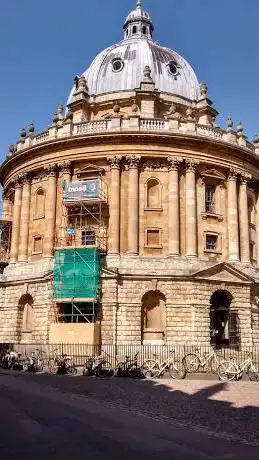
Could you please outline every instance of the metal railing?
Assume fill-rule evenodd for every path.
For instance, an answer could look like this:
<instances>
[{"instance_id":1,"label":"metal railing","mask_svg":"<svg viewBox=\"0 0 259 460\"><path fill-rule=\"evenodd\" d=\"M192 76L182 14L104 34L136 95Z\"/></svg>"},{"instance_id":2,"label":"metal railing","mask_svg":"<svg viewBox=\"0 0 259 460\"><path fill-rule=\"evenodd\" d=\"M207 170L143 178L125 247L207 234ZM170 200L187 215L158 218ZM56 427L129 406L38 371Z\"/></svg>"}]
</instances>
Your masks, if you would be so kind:
<instances>
[{"instance_id":1,"label":"metal railing","mask_svg":"<svg viewBox=\"0 0 259 460\"><path fill-rule=\"evenodd\" d=\"M95 357L104 354L110 362L113 367L119 362L124 361L126 356L132 357L138 353L138 361L140 366L147 359L154 359L155 354L157 359L162 361L167 359L173 350L176 362L181 363L184 356L188 353L194 353L202 358L205 354L209 354L214 349L218 360L225 360L234 359L238 363L243 362L250 353L257 371L259 368L259 346L250 347L252 346L211 348L213 347L209 345L195 345L168 344L164 345L152 344L119 344L115 345L111 344L106 345L72 344L41 344L31 343L29 344L0 344L0 355L3 350L8 348L14 351L20 352L22 358L27 356L33 351L37 349L42 350L47 360L66 354L71 357L77 366L83 366L88 357ZM200 367L197 372L202 373L211 372L209 362L205 365Z\"/></svg>"}]
</instances>

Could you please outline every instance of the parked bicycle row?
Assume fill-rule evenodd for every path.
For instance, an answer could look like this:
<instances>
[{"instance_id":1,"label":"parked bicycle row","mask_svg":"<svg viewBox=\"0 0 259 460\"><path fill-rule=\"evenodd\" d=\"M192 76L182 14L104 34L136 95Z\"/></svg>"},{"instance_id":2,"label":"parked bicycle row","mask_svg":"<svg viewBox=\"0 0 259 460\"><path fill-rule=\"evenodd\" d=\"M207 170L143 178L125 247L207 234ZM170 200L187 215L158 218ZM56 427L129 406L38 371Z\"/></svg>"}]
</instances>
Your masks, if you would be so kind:
<instances>
[{"instance_id":1,"label":"parked bicycle row","mask_svg":"<svg viewBox=\"0 0 259 460\"><path fill-rule=\"evenodd\" d=\"M84 363L82 375L86 376L107 377L117 376L115 377L125 376L133 378L159 378L166 374L175 379L184 379L188 373L191 374L199 372L200 369L206 366L223 381L239 380L246 372L250 381L259 381L259 371L257 371L253 361L251 353L247 353L247 355L242 362L237 362L235 358L231 356L226 360L220 360L214 349L200 356L196 351L185 353L181 359L177 358L174 350L169 350L168 356L162 360L159 354L153 354L153 358L145 359L140 363L138 351L133 357L126 355L121 361L115 358L103 349L99 356L87 356ZM72 358L66 354L58 355L58 348L52 351L52 356L48 356L47 353L40 349L36 349L28 356L22 357L21 353L7 350L0 358L0 366L5 369L22 370L29 372L48 372L54 374L69 374L76 375L78 372L78 368Z\"/></svg>"}]
</instances>

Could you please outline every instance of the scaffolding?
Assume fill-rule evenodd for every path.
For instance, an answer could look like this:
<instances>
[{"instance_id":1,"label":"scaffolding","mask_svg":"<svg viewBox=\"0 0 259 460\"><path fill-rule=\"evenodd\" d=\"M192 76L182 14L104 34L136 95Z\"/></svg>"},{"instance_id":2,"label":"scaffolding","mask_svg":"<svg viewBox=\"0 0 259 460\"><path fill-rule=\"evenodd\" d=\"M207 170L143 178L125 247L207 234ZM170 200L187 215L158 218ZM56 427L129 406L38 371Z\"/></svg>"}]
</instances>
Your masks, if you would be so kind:
<instances>
[{"instance_id":1,"label":"scaffolding","mask_svg":"<svg viewBox=\"0 0 259 460\"><path fill-rule=\"evenodd\" d=\"M61 221L56 238L55 246L53 295L55 308L55 321L76 323L85 322L96 322L99 318L99 311L98 307L100 292L101 262L107 248L107 233L108 217L107 192L100 176L99 178L75 182L68 182L64 183L62 206Z\"/></svg>"}]
</instances>

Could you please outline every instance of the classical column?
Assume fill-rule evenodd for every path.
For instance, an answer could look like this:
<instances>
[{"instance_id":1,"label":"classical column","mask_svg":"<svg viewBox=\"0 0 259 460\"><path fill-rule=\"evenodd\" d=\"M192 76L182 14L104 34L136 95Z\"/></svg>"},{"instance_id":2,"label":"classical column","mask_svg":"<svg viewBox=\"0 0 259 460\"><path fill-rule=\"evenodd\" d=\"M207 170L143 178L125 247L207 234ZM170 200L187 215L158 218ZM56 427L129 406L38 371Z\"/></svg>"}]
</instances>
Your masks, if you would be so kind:
<instances>
[{"instance_id":1,"label":"classical column","mask_svg":"<svg viewBox=\"0 0 259 460\"><path fill-rule=\"evenodd\" d=\"M4 189L2 197L3 201L3 207L2 209L3 219L7 220L11 219L11 203L6 191Z\"/></svg>"},{"instance_id":2,"label":"classical column","mask_svg":"<svg viewBox=\"0 0 259 460\"><path fill-rule=\"evenodd\" d=\"M127 159L129 166L128 192L128 246L127 255L137 255L139 251L139 174L138 167L140 159L140 156L131 155L127 157Z\"/></svg>"},{"instance_id":3,"label":"classical column","mask_svg":"<svg viewBox=\"0 0 259 460\"><path fill-rule=\"evenodd\" d=\"M57 246L62 246L66 244L66 227L68 226L67 217L67 207L63 203L63 186L65 182L71 182L72 167L72 163L70 161L66 161L59 165L61 176L59 179L58 191L57 195L56 218L56 228L58 239Z\"/></svg>"},{"instance_id":4,"label":"classical column","mask_svg":"<svg viewBox=\"0 0 259 460\"><path fill-rule=\"evenodd\" d=\"M12 231L11 243L10 258L10 262L17 262L18 252L19 241L20 227L21 209L22 189L19 180L16 180L14 185L15 187L14 204L13 208Z\"/></svg>"},{"instance_id":5,"label":"classical column","mask_svg":"<svg viewBox=\"0 0 259 460\"><path fill-rule=\"evenodd\" d=\"M109 223L109 236L108 253L111 254L118 255L120 250L120 166L121 156L117 156L107 159L110 164L110 195L109 212L110 216Z\"/></svg>"},{"instance_id":6,"label":"classical column","mask_svg":"<svg viewBox=\"0 0 259 460\"><path fill-rule=\"evenodd\" d=\"M29 227L30 210L31 198L31 183L30 178L28 174L24 174L23 179L22 197L21 210L20 233L19 252L18 257L18 261L24 262L28 262L28 249Z\"/></svg>"},{"instance_id":7,"label":"classical column","mask_svg":"<svg viewBox=\"0 0 259 460\"><path fill-rule=\"evenodd\" d=\"M53 256L54 250L55 225L56 210L57 190L57 172L56 165L52 165L45 169L48 176L48 187L46 196L45 217L45 223L44 246L44 257L49 257Z\"/></svg>"},{"instance_id":8,"label":"classical column","mask_svg":"<svg viewBox=\"0 0 259 460\"><path fill-rule=\"evenodd\" d=\"M179 195L179 166L182 160L175 158L169 157L168 160L169 164L168 183L168 256L179 256L180 252L180 218Z\"/></svg>"},{"instance_id":9,"label":"classical column","mask_svg":"<svg viewBox=\"0 0 259 460\"><path fill-rule=\"evenodd\" d=\"M227 185L228 191L228 198L227 202L228 208L228 257L230 261L239 261L239 243L238 220L237 197L237 173L233 170L229 172Z\"/></svg>"},{"instance_id":10,"label":"classical column","mask_svg":"<svg viewBox=\"0 0 259 460\"><path fill-rule=\"evenodd\" d=\"M241 262L250 263L250 256L249 233L248 209L247 182L250 176L246 175L241 175L241 178L239 192L239 214L240 236L240 254Z\"/></svg>"},{"instance_id":11,"label":"classical column","mask_svg":"<svg viewBox=\"0 0 259 460\"><path fill-rule=\"evenodd\" d=\"M196 198L196 170L199 163L195 161L190 160L186 162L186 255L192 257L197 256L197 221Z\"/></svg>"},{"instance_id":12,"label":"classical column","mask_svg":"<svg viewBox=\"0 0 259 460\"><path fill-rule=\"evenodd\" d=\"M257 267L259 267L259 192L257 193L256 208L256 253Z\"/></svg>"}]
</instances>

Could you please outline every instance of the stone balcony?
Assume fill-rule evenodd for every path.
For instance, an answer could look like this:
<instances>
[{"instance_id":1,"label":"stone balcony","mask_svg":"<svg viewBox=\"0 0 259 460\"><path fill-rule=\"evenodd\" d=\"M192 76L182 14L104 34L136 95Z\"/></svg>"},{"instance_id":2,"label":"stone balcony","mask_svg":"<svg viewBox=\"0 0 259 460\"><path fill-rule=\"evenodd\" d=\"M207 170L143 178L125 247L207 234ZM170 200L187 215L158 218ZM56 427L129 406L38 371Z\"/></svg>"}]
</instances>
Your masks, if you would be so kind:
<instances>
[{"instance_id":1,"label":"stone balcony","mask_svg":"<svg viewBox=\"0 0 259 460\"><path fill-rule=\"evenodd\" d=\"M28 148L55 141L61 139L75 137L82 137L92 135L99 133L112 133L135 132L168 134L192 137L212 139L217 142L221 142L241 147L253 154L259 154L259 149L256 144L248 142L243 132L238 132L231 128L226 130L216 127L198 124L192 120L185 120L144 118L137 116L132 116L128 118L123 118L115 116L109 119L104 119L73 124L71 120L59 122L42 133L30 135L20 140L17 144L17 148L8 154L7 159L12 156Z\"/></svg>"}]
</instances>

